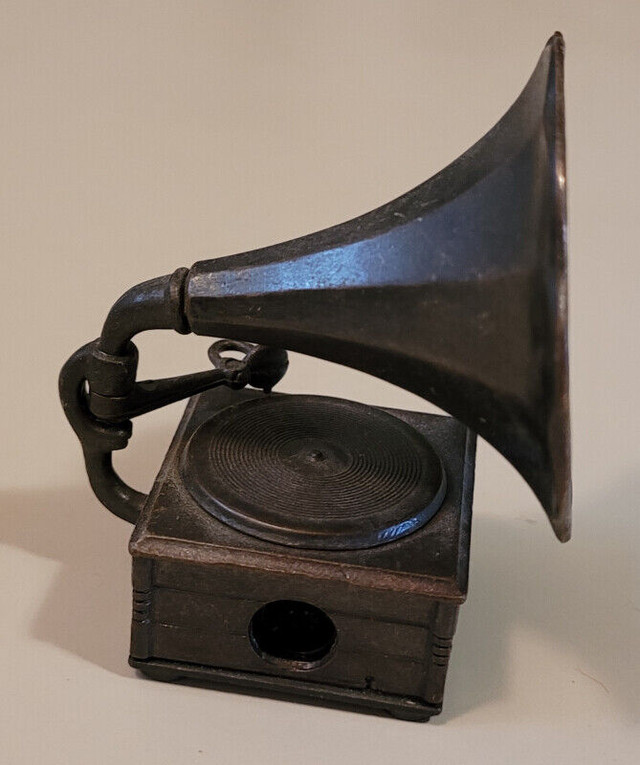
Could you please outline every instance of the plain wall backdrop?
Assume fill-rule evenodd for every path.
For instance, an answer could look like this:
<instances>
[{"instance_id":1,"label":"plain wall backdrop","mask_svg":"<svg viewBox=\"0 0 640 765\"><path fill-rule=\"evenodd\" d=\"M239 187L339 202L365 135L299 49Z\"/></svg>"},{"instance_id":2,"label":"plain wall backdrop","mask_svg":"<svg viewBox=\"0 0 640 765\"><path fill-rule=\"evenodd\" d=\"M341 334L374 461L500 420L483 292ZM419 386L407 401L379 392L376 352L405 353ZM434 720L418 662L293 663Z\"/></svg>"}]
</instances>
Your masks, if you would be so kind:
<instances>
[{"instance_id":1,"label":"plain wall backdrop","mask_svg":"<svg viewBox=\"0 0 640 765\"><path fill-rule=\"evenodd\" d=\"M0 0L0 249L3 267L0 474L0 671L3 701L0 713L0 762L52 765L150 763L369 763L633 763L640 752L639 397L638 390L639 263L640 3L554 1L418 2L209 2ZM127 666L130 596L127 526L101 507L87 486L79 448L57 401L56 379L61 364L77 347L97 336L109 306L128 286L204 258L226 255L302 235L361 214L420 183L462 153L498 120L523 88L548 37L558 28L565 34L569 212L571 384L574 445L574 538L567 546L557 543L533 494L504 460L483 443L479 451L469 599L462 609L442 715L426 726L142 680ZM321 361L295 356L281 389L329 394L392 406L429 409L426 403L385 383ZM131 447L116 460L129 482L148 489L182 410L179 404L136 422ZM207 340L152 332L140 338L141 378L206 369Z\"/></svg>"}]
</instances>

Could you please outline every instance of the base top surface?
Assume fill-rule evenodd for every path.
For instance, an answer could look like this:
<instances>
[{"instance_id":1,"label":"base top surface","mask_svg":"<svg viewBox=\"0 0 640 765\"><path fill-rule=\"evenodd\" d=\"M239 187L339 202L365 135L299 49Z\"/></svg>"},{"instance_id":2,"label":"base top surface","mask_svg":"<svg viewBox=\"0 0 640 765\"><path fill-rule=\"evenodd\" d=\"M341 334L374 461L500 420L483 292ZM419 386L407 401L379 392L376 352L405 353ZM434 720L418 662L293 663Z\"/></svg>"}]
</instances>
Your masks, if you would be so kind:
<instances>
[{"instance_id":1,"label":"base top surface","mask_svg":"<svg viewBox=\"0 0 640 765\"><path fill-rule=\"evenodd\" d=\"M201 565L204 579L209 566L216 566L217 576L230 565L240 565L266 571L287 573L304 570L312 578L320 577L347 582L352 586L381 587L390 591L420 593L427 596L462 602L466 597L475 450L475 437L459 422L447 416L387 409L381 411L411 427L426 439L440 458L446 475L447 487L440 509L431 520L413 532L384 544L356 549L328 549L295 547L266 540L233 527L206 510L187 488L184 472L185 453L192 437L201 427L224 411L246 402L265 398L263 393L250 390L234 391L220 386L191 399L132 536L129 548L133 556L155 559L167 567L179 562ZM275 399L288 399L290 394L269 394Z\"/></svg>"}]
</instances>

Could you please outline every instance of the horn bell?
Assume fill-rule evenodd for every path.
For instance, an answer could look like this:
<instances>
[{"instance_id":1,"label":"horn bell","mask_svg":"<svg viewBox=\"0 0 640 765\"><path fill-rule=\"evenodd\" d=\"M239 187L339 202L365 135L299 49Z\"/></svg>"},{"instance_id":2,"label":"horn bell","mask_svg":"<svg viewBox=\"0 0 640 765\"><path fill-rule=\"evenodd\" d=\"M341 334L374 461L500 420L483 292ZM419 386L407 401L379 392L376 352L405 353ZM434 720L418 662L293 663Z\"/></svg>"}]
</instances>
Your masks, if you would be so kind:
<instances>
[{"instance_id":1,"label":"horn bell","mask_svg":"<svg viewBox=\"0 0 640 765\"><path fill-rule=\"evenodd\" d=\"M504 117L473 147L431 179L397 199L354 220L282 244L194 264L188 276L185 297L185 314L194 333L274 345L353 367L405 388L433 402L485 438L514 465L535 492L561 542L570 538L571 493L568 398L565 161L562 35L556 33L548 42L526 87Z\"/></svg>"}]
</instances>

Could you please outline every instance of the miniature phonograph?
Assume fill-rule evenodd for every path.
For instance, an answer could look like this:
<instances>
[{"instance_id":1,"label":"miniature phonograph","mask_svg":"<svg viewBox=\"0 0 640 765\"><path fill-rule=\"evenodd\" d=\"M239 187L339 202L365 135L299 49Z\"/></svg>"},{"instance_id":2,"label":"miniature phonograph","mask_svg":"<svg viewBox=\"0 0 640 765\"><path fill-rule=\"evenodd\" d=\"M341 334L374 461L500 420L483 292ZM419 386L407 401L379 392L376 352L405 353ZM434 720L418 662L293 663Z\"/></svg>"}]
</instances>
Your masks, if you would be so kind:
<instances>
[{"instance_id":1,"label":"miniature phonograph","mask_svg":"<svg viewBox=\"0 0 640 765\"><path fill-rule=\"evenodd\" d=\"M480 434L510 461L533 488L561 542L570 535L570 482L566 316L565 190L562 37L557 33L548 43L524 91L500 122L477 144L432 179L394 201L360 218L284 244L193 265L133 287L114 304L99 338L74 353L61 372L60 390L65 412L83 446L87 470L95 494L112 512L136 525L129 549L133 557L133 615L130 663L152 677L167 680L191 679L221 688L425 720L439 712L458 608L467 591L475 434ZM287 353L284 348L357 368L425 397L452 415L448 417L382 409L329 397L270 393L287 369ZM127 446L133 417L185 397L192 397L150 495L128 488L112 468L111 452ZM137 352L131 338L140 331L161 328L225 338L210 347L212 370L165 380L136 382Z\"/></svg>"}]
</instances>

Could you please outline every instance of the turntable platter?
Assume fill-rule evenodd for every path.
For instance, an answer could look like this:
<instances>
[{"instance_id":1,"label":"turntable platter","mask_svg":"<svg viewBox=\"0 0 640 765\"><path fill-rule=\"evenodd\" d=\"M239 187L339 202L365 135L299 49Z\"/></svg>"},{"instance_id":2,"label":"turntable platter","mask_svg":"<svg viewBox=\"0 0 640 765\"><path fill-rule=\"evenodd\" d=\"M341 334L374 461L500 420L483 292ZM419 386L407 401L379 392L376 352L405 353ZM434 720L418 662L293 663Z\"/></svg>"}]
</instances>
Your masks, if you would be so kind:
<instances>
[{"instance_id":1,"label":"turntable platter","mask_svg":"<svg viewBox=\"0 0 640 765\"><path fill-rule=\"evenodd\" d=\"M186 486L200 505L218 519L243 532L281 545L318 549L359 549L391 542L419 529L437 512L444 496L446 480L440 459L424 437L406 423L384 411L358 403L321 396L298 395L294 396L265 396L225 408L203 423L194 433L182 457L181 472Z\"/></svg>"}]
</instances>

